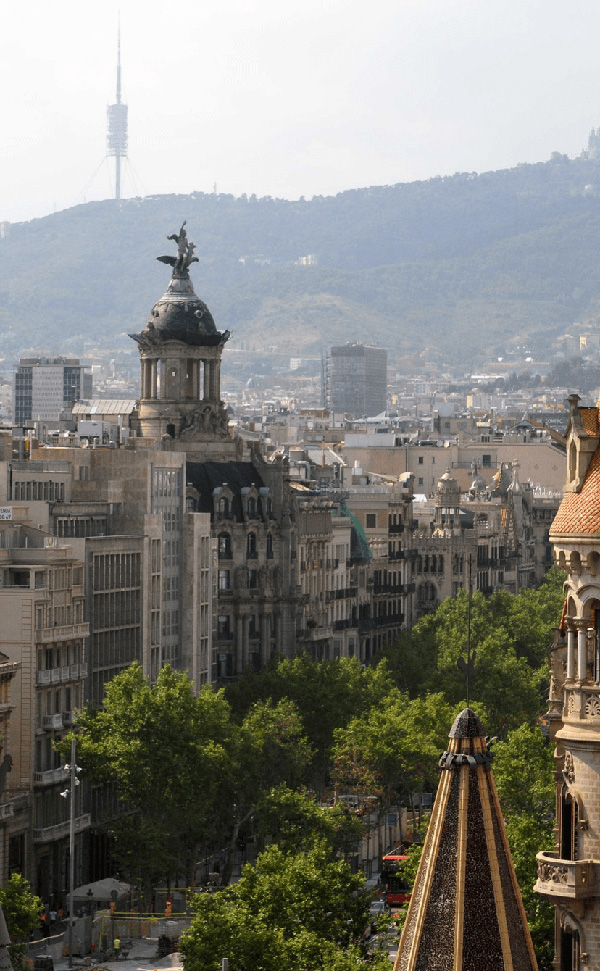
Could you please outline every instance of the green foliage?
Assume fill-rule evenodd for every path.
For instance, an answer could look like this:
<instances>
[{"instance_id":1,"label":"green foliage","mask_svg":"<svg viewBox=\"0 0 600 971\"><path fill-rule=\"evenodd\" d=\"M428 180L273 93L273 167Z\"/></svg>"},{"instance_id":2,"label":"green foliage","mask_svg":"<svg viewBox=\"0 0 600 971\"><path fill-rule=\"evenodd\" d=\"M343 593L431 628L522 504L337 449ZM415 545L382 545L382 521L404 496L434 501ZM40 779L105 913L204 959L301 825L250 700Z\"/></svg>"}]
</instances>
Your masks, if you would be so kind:
<instances>
[{"instance_id":1,"label":"green foliage","mask_svg":"<svg viewBox=\"0 0 600 971\"><path fill-rule=\"evenodd\" d=\"M505 741L497 744L493 768L507 830L508 839L538 959L539 971L552 971L554 911L553 906L533 892L537 871L536 853L542 850L554 848L553 832L555 800L554 761L551 748L537 727L523 725L510 733Z\"/></svg>"},{"instance_id":2,"label":"green foliage","mask_svg":"<svg viewBox=\"0 0 600 971\"><path fill-rule=\"evenodd\" d=\"M436 767L440 753L446 745L449 727L452 721L452 711L441 694L430 694L422 698L411 699L397 691L392 691L383 704L375 706L361 718L355 718L344 728L336 730L334 737L332 778L339 789L348 791L378 795L384 805L389 805L397 798L406 798L411 792L435 787L437 780Z\"/></svg>"},{"instance_id":3,"label":"green foliage","mask_svg":"<svg viewBox=\"0 0 600 971\"><path fill-rule=\"evenodd\" d=\"M79 716L78 760L92 782L116 784L118 796L130 811L106 822L115 836L115 853L122 869L149 894L152 887L182 874L191 885L199 844L222 842L232 851L240 829L265 791L284 782L297 786L303 781L312 753L294 704L288 700L259 702L250 709L240 726L233 723L224 693L206 685L195 698L188 676L163 667L154 686L148 683L136 663L109 683L103 710L88 708ZM62 744L66 753L70 743L69 737ZM226 865L224 880L229 879Z\"/></svg>"},{"instance_id":4,"label":"green foliage","mask_svg":"<svg viewBox=\"0 0 600 971\"><path fill-rule=\"evenodd\" d=\"M24 959L27 941L31 932L38 924L42 910L42 901L32 893L29 882L19 873L13 873L5 886L0 888L0 905L4 913L10 938L12 942L9 948L10 955L15 971L21 971L25 966Z\"/></svg>"},{"instance_id":5,"label":"green foliage","mask_svg":"<svg viewBox=\"0 0 600 971\"><path fill-rule=\"evenodd\" d=\"M236 971L277 971L357 971L366 966L366 950L363 943L363 932L369 921L369 895L365 893L363 877L353 873L344 862L333 860L327 844L318 844L304 854L285 853L274 845L260 855L255 866L245 866L240 881L234 886L213 896L199 895L194 902L196 913L189 931L182 938L180 947L187 971L219 971L222 957L227 956Z\"/></svg>"},{"instance_id":6,"label":"green foliage","mask_svg":"<svg viewBox=\"0 0 600 971\"><path fill-rule=\"evenodd\" d=\"M471 684L471 701L483 705L485 726L489 733L503 735L523 722L533 723L543 708L547 694L548 668L547 661L555 627L559 624L563 600L563 574L553 568L537 590L524 590L516 596L502 591L487 599L480 593L473 594L471 609L471 649L476 653L476 665ZM389 669L401 687L414 697L424 692L441 690L447 702L456 707L466 696L465 678L457 666L458 657L466 657L468 595L461 590L456 598L447 598L435 613L419 620L411 632L403 634L386 653Z\"/></svg>"},{"instance_id":7,"label":"green foliage","mask_svg":"<svg viewBox=\"0 0 600 971\"><path fill-rule=\"evenodd\" d=\"M319 786L328 769L329 753L335 729L345 725L354 717L381 703L394 685L385 664L363 669L356 658L346 658L333 662L315 662L304 655L291 659L274 659L264 672L258 674L246 673L238 682L227 688L227 695L236 717L241 721L254 702L270 699L277 701L286 698L294 702L300 714L306 735L314 751L314 768L313 779Z\"/></svg>"},{"instance_id":8,"label":"green foliage","mask_svg":"<svg viewBox=\"0 0 600 971\"><path fill-rule=\"evenodd\" d=\"M285 853L300 852L314 845L315 841L326 841L333 853L350 854L353 845L362 837L362 825L359 819L349 814L342 806L322 807L310 793L292 790L285 785L281 785L267 792L256 806L255 830L263 839L268 837Z\"/></svg>"}]
</instances>

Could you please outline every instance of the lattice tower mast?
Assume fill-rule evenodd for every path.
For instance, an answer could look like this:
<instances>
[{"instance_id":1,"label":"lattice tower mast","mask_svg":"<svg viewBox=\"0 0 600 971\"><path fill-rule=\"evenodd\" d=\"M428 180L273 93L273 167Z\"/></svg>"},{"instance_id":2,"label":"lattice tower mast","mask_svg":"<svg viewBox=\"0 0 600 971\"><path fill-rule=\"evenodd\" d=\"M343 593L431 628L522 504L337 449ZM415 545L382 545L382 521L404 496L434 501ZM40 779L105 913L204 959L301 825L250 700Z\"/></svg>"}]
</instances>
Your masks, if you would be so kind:
<instances>
[{"instance_id":1,"label":"lattice tower mast","mask_svg":"<svg viewBox=\"0 0 600 971\"><path fill-rule=\"evenodd\" d=\"M128 136L128 106L121 102L121 66L120 23L119 25L118 36L117 69L116 103L108 106L107 111L108 128L107 135L107 154L115 159L115 197L118 202L121 197L121 158L127 158Z\"/></svg>"}]
</instances>

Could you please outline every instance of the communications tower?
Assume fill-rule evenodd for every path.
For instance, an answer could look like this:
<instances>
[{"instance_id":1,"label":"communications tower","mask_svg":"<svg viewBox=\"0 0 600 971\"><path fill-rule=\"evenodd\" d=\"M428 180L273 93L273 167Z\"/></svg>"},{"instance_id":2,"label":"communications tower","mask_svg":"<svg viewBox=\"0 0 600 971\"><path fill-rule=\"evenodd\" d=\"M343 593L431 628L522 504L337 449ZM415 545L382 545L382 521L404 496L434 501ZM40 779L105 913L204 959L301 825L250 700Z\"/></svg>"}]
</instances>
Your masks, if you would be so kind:
<instances>
[{"instance_id":1,"label":"communications tower","mask_svg":"<svg viewBox=\"0 0 600 971\"><path fill-rule=\"evenodd\" d=\"M115 197L118 202L121 197L121 158L127 158L128 124L128 106L121 102L121 71L120 48L120 23L119 25L118 36L117 69L116 103L108 106L107 111L108 128L107 135L107 155L115 158Z\"/></svg>"}]
</instances>

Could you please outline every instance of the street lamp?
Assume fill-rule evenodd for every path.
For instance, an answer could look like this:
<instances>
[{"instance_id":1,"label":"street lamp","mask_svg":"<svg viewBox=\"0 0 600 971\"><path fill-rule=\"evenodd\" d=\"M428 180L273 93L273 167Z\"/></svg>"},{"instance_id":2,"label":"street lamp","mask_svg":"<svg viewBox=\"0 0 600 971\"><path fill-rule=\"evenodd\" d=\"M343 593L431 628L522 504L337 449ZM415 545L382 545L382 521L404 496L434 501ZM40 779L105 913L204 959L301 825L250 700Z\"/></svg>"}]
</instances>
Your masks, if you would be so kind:
<instances>
[{"instance_id":1,"label":"street lamp","mask_svg":"<svg viewBox=\"0 0 600 971\"><path fill-rule=\"evenodd\" d=\"M82 770L75 763L76 753L76 743L73 737L71 744L71 758L70 763L63 766L64 770L70 772L70 787L59 794L65 799L70 796L69 850L70 854L69 865L69 912L68 935L69 969L73 967L73 897L75 870L75 788L80 784L76 774Z\"/></svg>"}]
</instances>

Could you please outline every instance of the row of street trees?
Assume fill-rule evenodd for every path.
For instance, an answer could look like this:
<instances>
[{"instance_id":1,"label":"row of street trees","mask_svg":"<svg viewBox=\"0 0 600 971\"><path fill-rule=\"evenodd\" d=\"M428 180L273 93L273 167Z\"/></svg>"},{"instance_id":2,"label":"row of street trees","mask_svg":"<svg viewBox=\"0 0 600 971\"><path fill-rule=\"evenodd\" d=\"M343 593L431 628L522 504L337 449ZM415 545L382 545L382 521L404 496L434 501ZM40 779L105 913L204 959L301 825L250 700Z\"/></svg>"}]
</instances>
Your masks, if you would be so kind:
<instances>
[{"instance_id":1,"label":"row of street trees","mask_svg":"<svg viewBox=\"0 0 600 971\"><path fill-rule=\"evenodd\" d=\"M275 660L260 674L249 673L225 691L206 686L195 697L186 676L165 668L151 687L136 664L109 684L103 710L87 709L79 715L78 759L92 783L114 786L124 810L107 824L114 835L114 854L123 875L141 887L149 907L154 887L193 881L195 862L215 849L224 850L223 884L228 884L235 847L250 829L265 849L238 884L214 896L198 895L197 917L185 943L186 971L217 970L221 956L236 954L236 971L260 967L352 971L366 961L362 939L369 899L346 862L360 835L362 821L339 808L322 808L318 796L332 789L374 795L381 811L437 784L436 764L455 714L465 705L465 685L456 660L466 652L467 596L460 593L401 637L376 666L363 668L355 659L316 663L305 657ZM472 598L471 640L477 659L470 695L489 733L500 736L495 767L512 847L542 962L547 957L548 914L530 892L535 876L535 854L552 828L551 756L535 724L547 696L549 650L562 607L562 575L553 570L537 591ZM325 893L328 880L336 892Z\"/></svg>"}]
</instances>

